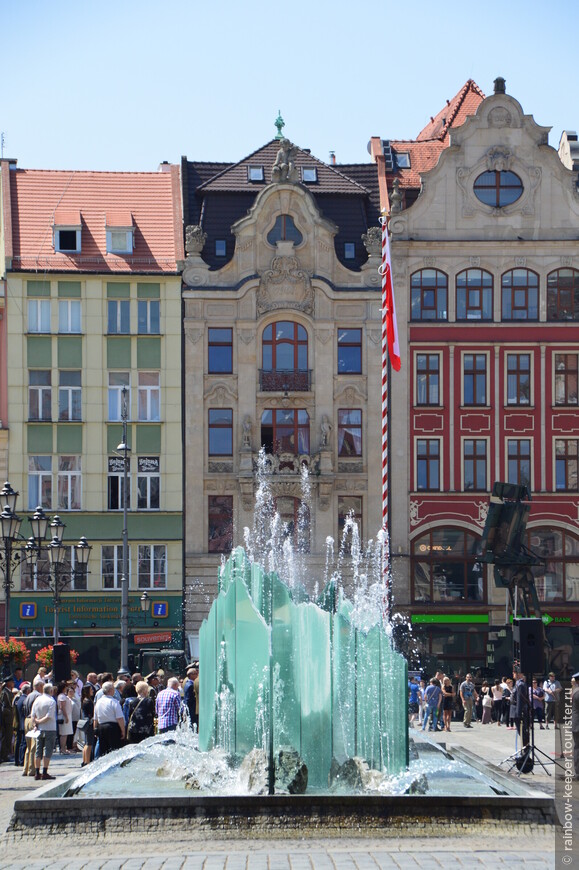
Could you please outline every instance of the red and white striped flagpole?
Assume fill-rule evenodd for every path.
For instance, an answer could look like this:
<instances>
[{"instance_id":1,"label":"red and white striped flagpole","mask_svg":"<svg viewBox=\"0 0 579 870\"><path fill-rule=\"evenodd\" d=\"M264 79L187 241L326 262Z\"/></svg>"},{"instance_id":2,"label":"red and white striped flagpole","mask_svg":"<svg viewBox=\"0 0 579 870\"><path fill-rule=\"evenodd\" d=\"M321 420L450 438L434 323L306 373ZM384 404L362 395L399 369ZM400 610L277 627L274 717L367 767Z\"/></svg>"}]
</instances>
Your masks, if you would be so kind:
<instances>
[{"instance_id":1,"label":"red and white striped flagpole","mask_svg":"<svg viewBox=\"0 0 579 870\"><path fill-rule=\"evenodd\" d=\"M389 526L388 473L388 387L389 365L387 330L388 305L387 300L387 271L389 267L388 259L388 220L384 212L381 218L382 228L382 262L381 266L382 286L382 388L381 392L382 400L382 525L383 537L382 560L382 576L385 593L384 607L386 618L390 617L390 553Z\"/></svg>"},{"instance_id":2,"label":"red and white striped flagpole","mask_svg":"<svg viewBox=\"0 0 579 870\"><path fill-rule=\"evenodd\" d=\"M385 592L385 617L390 618L391 606L390 542L389 529L389 485L388 462L388 408L389 362L397 372L401 367L401 360L397 329L395 303L393 289L391 261L388 232L388 218L384 212L381 218L382 228L382 261L380 269L382 280L382 519L383 541L382 575Z\"/></svg>"}]
</instances>

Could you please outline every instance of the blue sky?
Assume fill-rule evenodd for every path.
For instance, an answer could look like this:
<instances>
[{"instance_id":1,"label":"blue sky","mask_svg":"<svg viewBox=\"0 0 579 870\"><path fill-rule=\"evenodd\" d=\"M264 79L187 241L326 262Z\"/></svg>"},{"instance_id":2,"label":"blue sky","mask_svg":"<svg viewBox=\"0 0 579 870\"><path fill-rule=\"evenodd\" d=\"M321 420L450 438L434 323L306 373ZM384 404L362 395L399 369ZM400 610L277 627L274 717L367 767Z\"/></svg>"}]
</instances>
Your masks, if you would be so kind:
<instances>
[{"instance_id":1,"label":"blue sky","mask_svg":"<svg viewBox=\"0 0 579 870\"><path fill-rule=\"evenodd\" d=\"M197 160L238 160L273 138L278 108L286 122L284 134L325 161L333 149L339 162L366 162L369 158L366 147L370 137L413 138L470 77L489 95L498 74L507 80L507 90L539 124L553 127L549 141L556 148L563 129L579 129L579 66L576 55L579 8L569 3L512 0L480 3L375 0L365 4L342 0L314 0L283 4L254 0L163 0L0 0L3 86L0 101L0 130L5 136L4 154L26 168L118 170L155 170L162 160L178 162L182 154Z\"/></svg>"}]
</instances>

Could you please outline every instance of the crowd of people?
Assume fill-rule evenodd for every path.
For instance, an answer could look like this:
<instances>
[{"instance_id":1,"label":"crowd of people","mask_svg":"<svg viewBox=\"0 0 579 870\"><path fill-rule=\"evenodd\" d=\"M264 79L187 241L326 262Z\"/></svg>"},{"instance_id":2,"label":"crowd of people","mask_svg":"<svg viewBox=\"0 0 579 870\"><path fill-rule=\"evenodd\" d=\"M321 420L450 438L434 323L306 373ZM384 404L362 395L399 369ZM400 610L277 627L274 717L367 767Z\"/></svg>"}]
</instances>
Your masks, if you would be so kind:
<instances>
[{"instance_id":1,"label":"crowd of people","mask_svg":"<svg viewBox=\"0 0 579 870\"><path fill-rule=\"evenodd\" d=\"M70 679L58 682L41 666L31 683L24 679L20 667L0 681L0 762L9 762L24 768L22 776L33 776L38 780L49 780L54 778L49 772L50 761L55 751L65 754L82 754L81 767L127 743L138 743L154 734L175 730L182 719L188 720L191 727L197 728L199 720L199 663L194 661L188 669L185 678L170 677L166 680L163 670L154 671L146 676L120 669L115 679L112 673L88 673L85 680L73 669Z\"/></svg>"},{"instance_id":2,"label":"crowd of people","mask_svg":"<svg viewBox=\"0 0 579 870\"><path fill-rule=\"evenodd\" d=\"M492 724L514 730L519 728L526 711L532 711L533 719L540 729L559 728L563 687L552 672L543 680L533 678L532 685L528 686L526 675L519 671L514 671L512 677L506 677L475 681L469 672L463 680L452 681L450 677L439 672L428 682L413 676L409 682L409 726L423 729L451 731L451 725L461 723L464 728L471 728L474 721L483 725Z\"/></svg>"}]
</instances>

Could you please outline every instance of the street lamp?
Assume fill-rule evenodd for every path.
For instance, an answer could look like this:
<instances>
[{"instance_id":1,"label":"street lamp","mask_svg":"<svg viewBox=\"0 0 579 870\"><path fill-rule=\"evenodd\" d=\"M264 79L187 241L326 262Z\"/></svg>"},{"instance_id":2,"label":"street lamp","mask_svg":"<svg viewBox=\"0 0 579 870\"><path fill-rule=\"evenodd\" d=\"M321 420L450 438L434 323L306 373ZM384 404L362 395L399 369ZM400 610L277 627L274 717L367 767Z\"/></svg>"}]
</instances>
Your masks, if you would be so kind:
<instances>
[{"instance_id":1,"label":"street lamp","mask_svg":"<svg viewBox=\"0 0 579 870\"><path fill-rule=\"evenodd\" d=\"M141 609L144 615L145 621L146 622L147 617L150 607L151 602L148 595L146 591L144 591L140 599Z\"/></svg>"},{"instance_id":2,"label":"street lamp","mask_svg":"<svg viewBox=\"0 0 579 870\"><path fill-rule=\"evenodd\" d=\"M19 493L14 491L7 481L0 493L0 503L5 505L0 517L0 564L3 574L3 585L5 601L5 611L4 632L6 643L9 639L9 620L10 596L13 585L13 570L20 564L21 556L20 549L16 549L16 543L19 538L19 532L22 519L15 514L16 503Z\"/></svg>"},{"instance_id":3,"label":"street lamp","mask_svg":"<svg viewBox=\"0 0 579 870\"><path fill-rule=\"evenodd\" d=\"M123 456L123 488L122 492L123 512L122 553L121 602L121 635L120 668L128 671L128 645L129 623L129 578L128 555L128 471L130 447L127 442L127 428L128 412L127 395L128 391L126 385L122 388L122 407L121 416L123 427L122 443L117 448L117 452Z\"/></svg>"}]
</instances>

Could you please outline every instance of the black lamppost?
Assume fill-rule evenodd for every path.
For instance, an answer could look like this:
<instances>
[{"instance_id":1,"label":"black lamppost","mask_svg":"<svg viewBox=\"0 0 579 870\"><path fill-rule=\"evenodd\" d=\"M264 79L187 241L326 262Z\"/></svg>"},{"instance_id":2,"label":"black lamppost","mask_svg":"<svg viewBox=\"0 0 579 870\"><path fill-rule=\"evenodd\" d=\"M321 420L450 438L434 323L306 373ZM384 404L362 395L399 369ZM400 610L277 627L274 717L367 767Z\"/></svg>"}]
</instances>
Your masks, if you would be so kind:
<instances>
[{"instance_id":1,"label":"black lamppost","mask_svg":"<svg viewBox=\"0 0 579 870\"><path fill-rule=\"evenodd\" d=\"M128 477L130 448L127 442L127 426L128 416L127 395L128 391L126 386L122 388L122 407L121 416L123 427L122 443L117 448L117 452L123 457L123 488L122 492L123 512L122 553L121 602L121 631L120 668L128 671L128 646L129 624L129 578L128 555Z\"/></svg>"},{"instance_id":2,"label":"black lamppost","mask_svg":"<svg viewBox=\"0 0 579 870\"><path fill-rule=\"evenodd\" d=\"M19 532L22 519L15 514L16 503L19 493L14 491L7 481L0 493L0 503L5 505L0 517L0 564L3 574L3 585L5 601L4 635L7 643L9 639L10 610L10 596L13 585L13 570L21 563L21 549L16 545L20 537Z\"/></svg>"},{"instance_id":3,"label":"black lamppost","mask_svg":"<svg viewBox=\"0 0 579 870\"><path fill-rule=\"evenodd\" d=\"M69 586L70 580L74 578L76 574L86 574L91 547L83 535L78 544L74 545L75 557L75 569L68 568L66 564L66 556L67 546L62 543L65 525L56 514L49 526L49 519L40 506L30 520L33 533L24 550L26 560L31 569L36 572L44 587L52 593L54 620L54 643L59 643L59 616L62 592ZM38 562L44 548L48 557L49 572L38 572ZM52 536L48 544L44 543L48 527Z\"/></svg>"},{"instance_id":4,"label":"black lamppost","mask_svg":"<svg viewBox=\"0 0 579 870\"><path fill-rule=\"evenodd\" d=\"M144 591L140 599L141 610L144 615L145 625L146 622L151 602L148 595L146 591Z\"/></svg>"}]
</instances>

